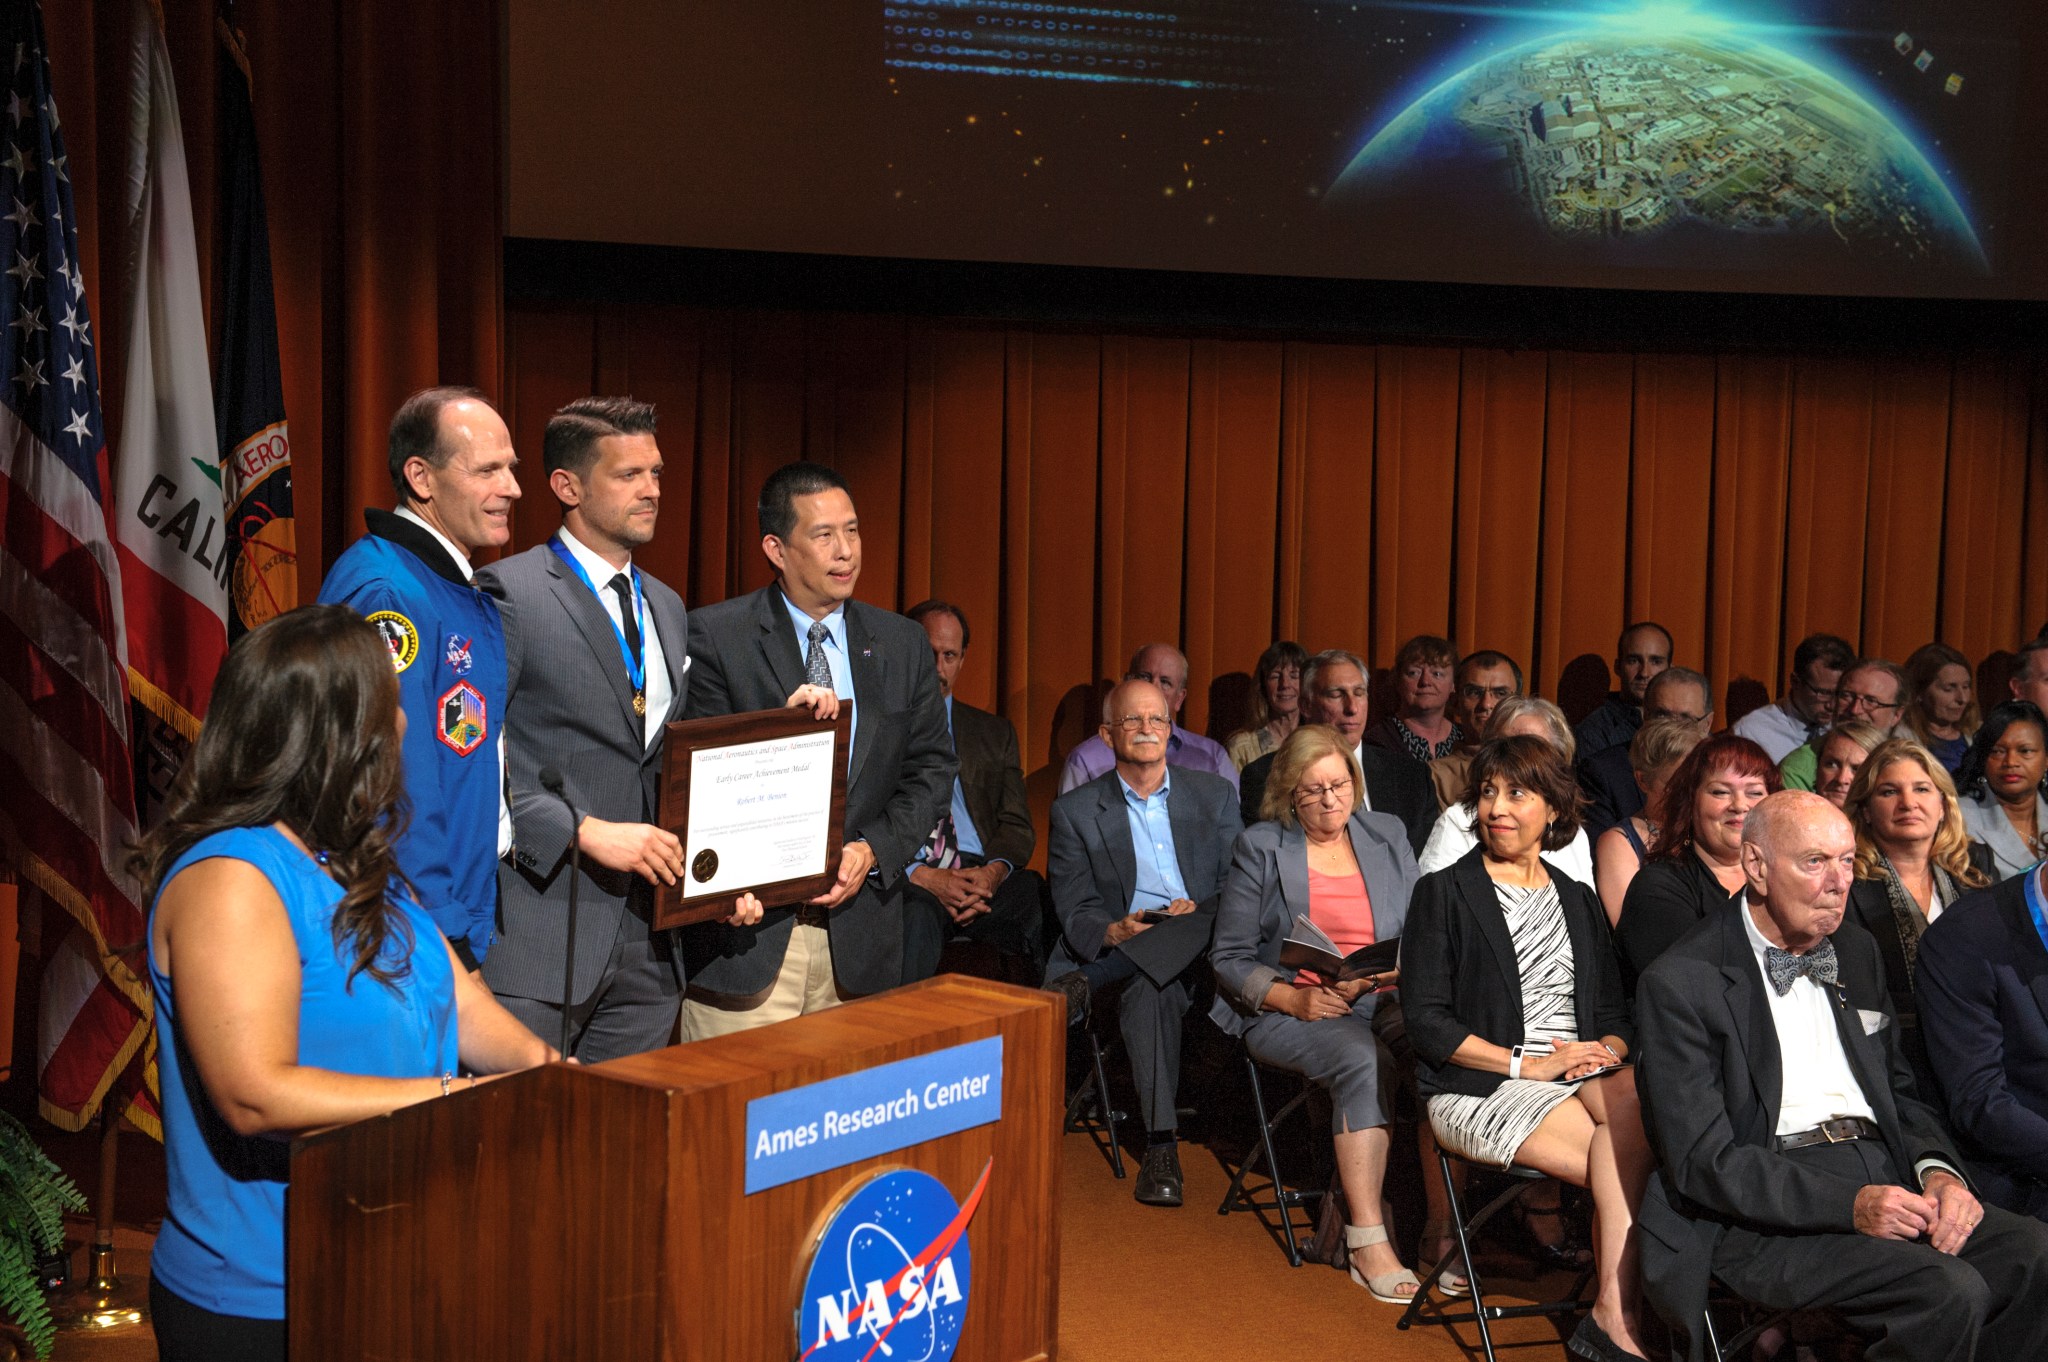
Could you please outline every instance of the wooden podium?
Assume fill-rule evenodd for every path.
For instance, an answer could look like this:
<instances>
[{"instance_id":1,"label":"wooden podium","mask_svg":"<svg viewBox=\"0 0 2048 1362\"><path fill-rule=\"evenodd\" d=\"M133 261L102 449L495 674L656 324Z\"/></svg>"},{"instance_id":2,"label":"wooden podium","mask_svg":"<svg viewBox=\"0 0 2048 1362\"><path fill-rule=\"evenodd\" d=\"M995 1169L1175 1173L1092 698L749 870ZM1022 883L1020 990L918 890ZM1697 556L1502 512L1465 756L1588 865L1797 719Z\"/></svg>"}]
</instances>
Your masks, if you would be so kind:
<instances>
[{"instance_id":1,"label":"wooden podium","mask_svg":"<svg viewBox=\"0 0 2048 1362\"><path fill-rule=\"evenodd\" d=\"M288 1320L293 1362L589 1359L593 1362L779 1362L799 1356L795 1315L810 1248L843 1194L868 1171L914 1167L938 1178L962 1202L988 1165L988 1187L968 1231L975 1276L956 1357L974 1362L1023 1362L1056 1354L1059 1158L1065 1031L1060 1000L1041 992L948 975L764 1029L585 1067L557 1064L295 1142L287 1212ZM1003 1039L1001 1120L745 1195L746 1105L754 1098L996 1035Z\"/></svg>"}]
</instances>

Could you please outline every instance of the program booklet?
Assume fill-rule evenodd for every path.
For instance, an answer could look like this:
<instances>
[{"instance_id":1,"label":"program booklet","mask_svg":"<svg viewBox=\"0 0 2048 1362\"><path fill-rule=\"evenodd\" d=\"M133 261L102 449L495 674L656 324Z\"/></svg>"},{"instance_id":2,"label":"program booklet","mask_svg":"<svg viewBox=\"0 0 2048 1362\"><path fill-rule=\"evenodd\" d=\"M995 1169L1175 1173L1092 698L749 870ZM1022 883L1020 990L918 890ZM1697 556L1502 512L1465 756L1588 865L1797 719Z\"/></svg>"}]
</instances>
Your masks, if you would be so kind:
<instances>
[{"instance_id":1,"label":"program booklet","mask_svg":"<svg viewBox=\"0 0 2048 1362\"><path fill-rule=\"evenodd\" d=\"M1399 937L1374 942L1346 955L1340 954L1336 944L1305 914L1297 914L1293 928L1283 943L1279 963L1282 969L1313 971L1329 983L1346 982L1390 972L1398 966Z\"/></svg>"}]
</instances>

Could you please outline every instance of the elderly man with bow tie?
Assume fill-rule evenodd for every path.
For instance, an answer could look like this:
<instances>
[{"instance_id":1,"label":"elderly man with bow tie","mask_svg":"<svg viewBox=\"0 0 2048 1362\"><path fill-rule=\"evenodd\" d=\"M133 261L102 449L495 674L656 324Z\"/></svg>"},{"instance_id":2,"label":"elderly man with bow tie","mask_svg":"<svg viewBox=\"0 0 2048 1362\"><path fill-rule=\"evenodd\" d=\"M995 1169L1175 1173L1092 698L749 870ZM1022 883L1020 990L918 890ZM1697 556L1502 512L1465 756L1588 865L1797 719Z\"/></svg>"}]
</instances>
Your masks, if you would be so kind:
<instances>
[{"instance_id":1,"label":"elderly man with bow tie","mask_svg":"<svg viewBox=\"0 0 2048 1362\"><path fill-rule=\"evenodd\" d=\"M1644 972L1637 995L1639 1085L1648 1135L1662 1165L1638 1215L1646 1293L1696 1357L1705 1356L1700 1326L1710 1272L1738 1297L1770 1308L1833 1307L1869 1339L1869 1362L2048 1357L2048 1226L1980 1204L1938 1118L1913 1090L1875 941L1843 917L1854 862L1855 838L1844 816L1818 795L1789 791L1768 797L1747 816L1741 852L1748 887L1742 897L1703 921Z\"/></svg>"}]
</instances>

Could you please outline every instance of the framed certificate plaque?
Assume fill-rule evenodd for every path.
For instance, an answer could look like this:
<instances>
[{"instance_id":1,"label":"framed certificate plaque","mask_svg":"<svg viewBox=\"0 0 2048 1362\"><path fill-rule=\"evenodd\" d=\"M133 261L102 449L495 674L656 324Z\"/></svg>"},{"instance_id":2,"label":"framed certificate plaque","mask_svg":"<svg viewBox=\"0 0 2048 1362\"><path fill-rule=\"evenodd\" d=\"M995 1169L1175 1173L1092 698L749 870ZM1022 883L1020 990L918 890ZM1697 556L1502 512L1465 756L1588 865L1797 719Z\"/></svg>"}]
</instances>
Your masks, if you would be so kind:
<instances>
[{"instance_id":1,"label":"framed certificate plaque","mask_svg":"<svg viewBox=\"0 0 2048 1362\"><path fill-rule=\"evenodd\" d=\"M784 708L667 724L660 789L659 825L683 843L684 873L674 886L658 886L651 925L662 930L726 916L743 893L753 892L768 908L794 906L829 890L836 880L842 840L851 709L844 704L836 721L817 721L806 708Z\"/></svg>"}]
</instances>

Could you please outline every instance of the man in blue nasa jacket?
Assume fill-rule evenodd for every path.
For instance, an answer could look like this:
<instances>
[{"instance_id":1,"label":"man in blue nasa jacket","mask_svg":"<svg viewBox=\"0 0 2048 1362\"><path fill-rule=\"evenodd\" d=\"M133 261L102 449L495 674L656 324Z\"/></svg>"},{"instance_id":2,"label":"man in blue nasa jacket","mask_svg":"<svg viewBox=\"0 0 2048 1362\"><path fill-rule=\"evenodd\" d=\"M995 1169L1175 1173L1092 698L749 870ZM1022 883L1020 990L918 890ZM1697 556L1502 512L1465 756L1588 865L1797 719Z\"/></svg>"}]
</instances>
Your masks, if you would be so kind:
<instances>
[{"instance_id":1,"label":"man in blue nasa jacket","mask_svg":"<svg viewBox=\"0 0 2048 1362\"><path fill-rule=\"evenodd\" d=\"M512 840L503 794L502 720L507 690L506 651L496 603L473 583L472 555L509 542L511 504L520 496L509 429L475 389L442 387L415 393L395 413L388 438L390 473L399 500L396 512L366 511L367 534L342 553L323 583L319 600L353 607L375 626L390 647L407 724L402 745L411 818L395 850L401 868L464 964L477 970L493 939L497 899L497 862Z\"/></svg>"}]
</instances>

